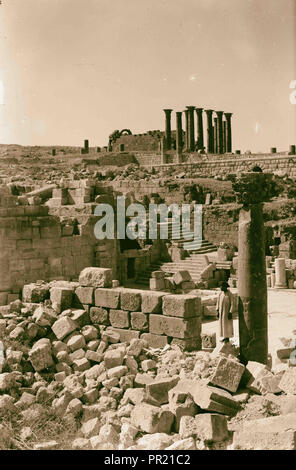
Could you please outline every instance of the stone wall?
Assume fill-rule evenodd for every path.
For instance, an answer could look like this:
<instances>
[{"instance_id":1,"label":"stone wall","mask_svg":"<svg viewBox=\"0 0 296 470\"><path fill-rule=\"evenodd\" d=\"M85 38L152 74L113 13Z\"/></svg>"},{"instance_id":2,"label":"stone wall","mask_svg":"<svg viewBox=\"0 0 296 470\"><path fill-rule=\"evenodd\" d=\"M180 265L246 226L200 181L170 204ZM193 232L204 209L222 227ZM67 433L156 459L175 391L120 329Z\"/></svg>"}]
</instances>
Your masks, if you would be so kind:
<instances>
[{"instance_id":1,"label":"stone wall","mask_svg":"<svg viewBox=\"0 0 296 470\"><path fill-rule=\"evenodd\" d=\"M106 326L108 331L116 331L120 336L121 342L129 341L133 338L144 338L152 348L164 347L168 343L177 344L186 349L201 349L201 317L202 313L201 298L195 295L174 295L163 292L154 292L143 290L119 288L94 287L88 274L88 281L84 282L83 271L79 279L80 285L75 291L76 303L85 309L89 314L92 323ZM88 272L97 268L88 268Z\"/></svg>"},{"instance_id":2,"label":"stone wall","mask_svg":"<svg viewBox=\"0 0 296 470\"><path fill-rule=\"evenodd\" d=\"M174 167L180 169L180 171L187 169L195 171L200 175L209 176L227 176L228 174L247 171L251 169L256 165L260 166L265 171L274 173L275 172L286 174L292 178L296 178L296 156L280 155L271 156L270 154L262 154L258 155L253 155L249 157L231 155L231 157L215 158L213 156L209 156L193 155L190 163L173 163ZM162 158L160 154L158 158L159 165L156 165L155 160L157 156L147 155L146 157L142 156L139 162L142 166L155 166L156 170L164 169L168 168L168 165L161 165Z\"/></svg>"}]
</instances>

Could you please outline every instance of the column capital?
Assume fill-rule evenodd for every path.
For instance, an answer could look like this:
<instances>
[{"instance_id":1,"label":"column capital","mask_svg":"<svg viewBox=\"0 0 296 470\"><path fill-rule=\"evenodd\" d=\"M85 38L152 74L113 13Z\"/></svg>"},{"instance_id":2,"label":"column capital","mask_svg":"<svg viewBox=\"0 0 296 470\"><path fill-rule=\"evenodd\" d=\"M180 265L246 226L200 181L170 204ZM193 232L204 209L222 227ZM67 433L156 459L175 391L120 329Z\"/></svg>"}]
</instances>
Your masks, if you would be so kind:
<instances>
[{"instance_id":1,"label":"column capital","mask_svg":"<svg viewBox=\"0 0 296 470\"><path fill-rule=\"evenodd\" d=\"M186 106L187 110L190 111L195 109L195 106Z\"/></svg>"},{"instance_id":2,"label":"column capital","mask_svg":"<svg viewBox=\"0 0 296 470\"><path fill-rule=\"evenodd\" d=\"M200 113L201 114L203 110L203 108L197 107L195 109L198 114Z\"/></svg>"},{"instance_id":3,"label":"column capital","mask_svg":"<svg viewBox=\"0 0 296 470\"><path fill-rule=\"evenodd\" d=\"M230 119L233 114L234 113L226 112L224 114L226 119Z\"/></svg>"},{"instance_id":4,"label":"column capital","mask_svg":"<svg viewBox=\"0 0 296 470\"><path fill-rule=\"evenodd\" d=\"M260 172L248 172L244 173L241 173L232 184L233 189L236 195L237 201L238 203L242 203L245 206L252 204L262 203L270 200L273 194L273 174L266 173Z\"/></svg>"},{"instance_id":5,"label":"column capital","mask_svg":"<svg viewBox=\"0 0 296 470\"><path fill-rule=\"evenodd\" d=\"M215 111L212 109L205 109L205 111L207 114L211 114Z\"/></svg>"},{"instance_id":6,"label":"column capital","mask_svg":"<svg viewBox=\"0 0 296 470\"><path fill-rule=\"evenodd\" d=\"M174 109L163 109L163 110L166 114L170 114L173 110Z\"/></svg>"},{"instance_id":7,"label":"column capital","mask_svg":"<svg viewBox=\"0 0 296 470\"><path fill-rule=\"evenodd\" d=\"M215 112L218 117L223 115L224 111L215 111Z\"/></svg>"},{"instance_id":8,"label":"column capital","mask_svg":"<svg viewBox=\"0 0 296 470\"><path fill-rule=\"evenodd\" d=\"M180 114L181 116L183 112L181 111L176 111L176 115L180 116Z\"/></svg>"}]
</instances>

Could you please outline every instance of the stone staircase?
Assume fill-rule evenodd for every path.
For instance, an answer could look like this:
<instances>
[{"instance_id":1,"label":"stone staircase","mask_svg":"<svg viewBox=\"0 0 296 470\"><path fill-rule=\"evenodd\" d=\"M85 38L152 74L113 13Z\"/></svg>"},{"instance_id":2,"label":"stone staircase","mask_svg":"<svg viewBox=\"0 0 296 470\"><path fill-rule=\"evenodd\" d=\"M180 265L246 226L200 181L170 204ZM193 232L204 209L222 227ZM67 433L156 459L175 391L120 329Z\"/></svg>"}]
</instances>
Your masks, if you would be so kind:
<instances>
[{"instance_id":1,"label":"stone staircase","mask_svg":"<svg viewBox=\"0 0 296 470\"><path fill-rule=\"evenodd\" d=\"M217 247L210 242L202 238L200 239L194 240L194 238L189 230L181 231L181 238L177 238L178 232L176 228L176 224L169 220L168 222L160 223L159 227L163 224L168 224L168 239L174 242L174 244L183 249L185 242L186 244L186 250L191 253L204 254L216 251Z\"/></svg>"},{"instance_id":2,"label":"stone staircase","mask_svg":"<svg viewBox=\"0 0 296 470\"><path fill-rule=\"evenodd\" d=\"M151 265L148 269L139 274L137 280L137 284L149 285L149 280L153 271L161 270L165 272L168 276L172 275L177 272L183 270L188 270L194 282L199 282L201 272L206 268L207 262L204 255L192 253L190 256L182 260L175 262L167 262L160 264L155 264Z\"/></svg>"}]
</instances>

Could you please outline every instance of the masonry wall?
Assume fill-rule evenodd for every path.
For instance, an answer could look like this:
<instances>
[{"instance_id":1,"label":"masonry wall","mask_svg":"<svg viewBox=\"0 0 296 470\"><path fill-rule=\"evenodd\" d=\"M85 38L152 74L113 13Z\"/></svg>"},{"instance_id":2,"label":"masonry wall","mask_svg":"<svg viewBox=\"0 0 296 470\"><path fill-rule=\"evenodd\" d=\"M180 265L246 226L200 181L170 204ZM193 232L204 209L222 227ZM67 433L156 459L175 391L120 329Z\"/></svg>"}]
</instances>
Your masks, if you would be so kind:
<instances>
[{"instance_id":1,"label":"masonry wall","mask_svg":"<svg viewBox=\"0 0 296 470\"><path fill-rule=\"evenodd\" d=\"M192 295L172 295L162 292L145 291L141 290L120 288L113 289L105 288L86 287L80 286L75 291L76 300L88 313L92 323L106 326L108 331L114 331L119 334L121 342L129 341L134 338L142 338L148 341L150 346L156 348L163 347L169 343L176 344L188 350L201 348L201 321L202 309L200 296Z\"/></svg>"}]
</instances>

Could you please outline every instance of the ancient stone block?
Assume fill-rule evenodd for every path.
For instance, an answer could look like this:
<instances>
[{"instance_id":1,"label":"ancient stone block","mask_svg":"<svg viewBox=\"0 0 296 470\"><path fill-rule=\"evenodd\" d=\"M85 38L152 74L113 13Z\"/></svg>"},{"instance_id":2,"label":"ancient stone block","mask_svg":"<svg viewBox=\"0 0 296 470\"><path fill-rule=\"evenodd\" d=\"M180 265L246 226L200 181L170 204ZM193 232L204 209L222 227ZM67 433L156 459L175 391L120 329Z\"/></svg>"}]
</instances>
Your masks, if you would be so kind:
<instances>
[{"instance_id":1,"label":"ancient stone block","mask_svg":"<svg viewBox=\"0 0 296 470\"><path fill-rule=\"evenodd\" d=\"M152 278L149 280L149 284L150 290L156 291L160 291L165 289L165 281L164 279L160 279Z\"/></svg>"},{"instance_id":2,"label":"ancient stone block","mask_svg":"<svg viewBox=\"0 0 296 470\"><path fill-rule=\"evenodd\" d=\"M140 334L140 332L135 330L131 330L123 329L120 328L108 327L106 333L112 332L114 333L118 333L120 338L120 342L128 342L128 343L133 339L138 339Z\"/></svg>"},{"instance_id":3,"label":"ancient stone block","mask_svg":"<svg viewBox=\"0 0 296 470\"><path fill-rule=\"evenodd\" d=\"M86 310L82 309L75 309L77 310L72 310L72 312L70 318L81 328L89 323L89 316Z\"/></svg>"},{"instance_id":4,"label":"ancient stone block","mask_svg":"<svg viewBox=\"0 0 296 470\"><path fill-rule=\"evenodd\" d=\"M108 369L123 365L124 352L122 349L118 348L116 349L106 351L104 355L104 359L105 367Z\"/></svg>"},{"instance_id":5,"label":"ancient stone block","mask_svg":"<svg viewBox=\"0 0 296 470\"><path fill-rule=\"evenodd\" d=\"M245 366L237 361L230 359L227 357L221 357L211 378L210 377L210 382L215 385L231 392L236 392L238 388L241 378L245 369Z\"/></svg>"},{"instance_id":6,"label":"ancient stone block","mask_svg":"<svg viewBox=\"0 0 296 470\"><path fill-rule=\"evenodd\" d=\"M181 295L167 295L163 297L163 308L162 306L163 315L174 317L181 317L186 319L192 317L196 317L201 315L201 301L199 297L186 294Z\"/></svg>"},{"instance_id":7,"label":"ancient stone block","mask_svg":"<svg viewBox=\"0 0 296 470\"><path fill-rule=\"evenodd\" d=\"M55 309L60 312L67 309L71 307L72 303L73 293L73 289L66 288L62 287L52 287L50 290L50 299Z\"/></svg>"},{"instance_id":8,"label":"ancient stone block","mask_svg":"<svg viewBox=\"0 0 296 470\"><path fill-rule=\"evenodd\" d=\"M168 378L162 378L156 379L151 383L146 385L146 394L145 398L146 402L156 406L160 406L163 404L168 403L168 391L175 387L179 380L179 377L170 377Z\"/></svg>"},{"instance_id":9,"label":"ancient stone block","mask_svg":"<svg viewBox=\"0 0 296 470\"><path fill-rule=\"evenodd\" d=\"M109 319L109 314L107 310L101 307L91 307L89 312L90 320L93 324L109 325L110 324Z\"/></svg>"},{"instance_id":10,"label":"ancient stone block","mask_svg":"<svg viewBox=\"0 0 296 470\"><path fill-rule=\"evenodd\" d=\"M141 311L144 313L156 313L161 314L162 312L162 299L164 295L163 293L153 292L146 291L141 294L142 298L142 302Z\"/></svg>"},{"instance_id":11,"label":"ancient stone block","mask_svg":"<svg viewBox=\"0 0 296 470\"><path fill-rule=\"evenodd\" d=\"M141 308L141 293L131 289L130 290L126 289L125 289L121 291L120 296L120 301L121 309L131 311L139 311Z\"/></svg>"},{"instance_id":12,"label":"ancient stone block","mask_svg":"<svg viewBox=\"0 0 296 470\"><path fill-rule=\"evenodd\" d=\"M67 316L65 316L60 318L52 325L52 329L57 338L57 339L61 340L65 338L68 335L77 329L77 324Z\"/></svg>"},{"instance_id":13,"label":"ancient stone block","mask_svg":"<svg viewBox=\"0 0 296 470\"><path fill-rule=\"evenodd\" d=\"M46 299L49 298L49 288L48 284L44 284L32 283L33 284L28 284L23 286L22 296L23 302L28 302L37 303L42 302Z\"/></svg>"},{"instance_id":14,"label":"ancient stone block","mask_svg":"<svg viewBox=\"0 0 296 470\"><path fill-rule=\"evenodd\" d=\"M84 304L93 304L93 300L94 288L92 287L84 287L80 286L75 290L75 294L77 299L79 303Z\"/></svg>"},{"instance_id":15,"label":"ancient stone block","mask_svg":"<svg viewBox=\"0 0 296 470\"><path fill-rule=\"evenodd\" d=\"M146 340L150 348L163 348L168 344L168 340L167 336L163 335L159 335L150 333L145 333L141 334L140 338Z\"/></svg>"},{"instance_id":16,"label":"ancient stone block","mask_svg":"<svg viewBox=\"0 0 296 470\"><path fill-rule=\"evenodd\" d=\"M131 315L131 328L135 330L144 331L148 331L148 315L144 313L140 312L131 312L130 317Z\"/></svg>"},{"instance_id":17,"label":"ancient stone block","mask_svg":"<svg viewBox=\"0 0 296 470\"><path fill-rule=\"evenodd\" d=\"M182 339L178 338L173 338L170 344L172 345L176 345L183 351L196 351L201 349L201 340L200 336L196 336L196 337Z\"/></svg>"},{"instance_id":18,"label":"ancient stone block","mask_svg":"<svg viewBox=\"0 0 296 470\"><path fill-rule=\"evenodd\" d=\"M196 438L206 442L217 442L225 440L228 436L228 432L227 423L226 417L218 414L207 413L203 414L198 414L194 417L189 416L185 416L181 417L180 424L180 428L179 433L181 438L187 438L193 436L197 437Z\"/></svg>"},{"instance_id":19,"label":"ancient stone block","mask_svg":"<svg viewBox=\"0 0 296 470\"><path fill-rule=\"evenodd\" d=\"M203 348L207 349L208 348L215 348L216 346L216 333L207 334L205 333L201 333L202 347Z\"/></svg>"},{"instance_id":20,"label":"ancient stone block","mask_svg":"<svg viewBox=\"0 0 296 470\"><path fill-rule=\"evenodd\" d=\"M49 339L43 338L35 343L33 347L29 352L29 359L33 367L37 372L45 369L52 366L54 364L52 356L51 343Z\"/></svg>"},{"instance_id":21,"label":"ancient stone block","mask_svg":"<svg viewBox=\"0 0 296 470\"><path fill-rule=\"evenodd\" d=\"M289 394L296 395L296 368L292 367L286 370L281 379L278 385L278 387L286 393Z\"/></svg>"},{"instance_id":22,"label":"ancient stone block","mask_svg":"<svg viewBox=\"0 0 296 470\"><path fill-rule=\"evenodd\" d=\"M120 295L120 291L119 290L107 289L100 288L95 290L95 305L99 307L110 308L117 309L119 306Z\"/></svg>"},{"instance_id":23,"label":"ancient stone block","mask_svg":"<svg viewBox=\"0 0 296 470\"><path fill-rule=\"evenodd\" d=\"M70 349L73 352L81 348L84 348L86 344L84 336L80 334L76 334L78 335L71 336L71 338L67 341L67 345Z\"/></svg>"},{"instance_id":24,"label":"ancient stone block","mask_svg":"<svg viewBox=\"0 0 296 470\"><path fill-rule=\"evenodd\" d=\"M109 319L111 324L113 327L122 328L129 328L130 323L129 316L129 312L124 310L116 310L110 309L109 315Z\"/></svg>"},{"instance_id":25,"label":"ancient stone block","mask_svg":"<svg viewBox=\"0 0 296 470\"><path fill-rule=\"evenodd\" d=\"M160 432L169 434L174 420L174 415L169 411L164 410L158 407L143 403L134 407L131 413L131 424L137 427L142 431L148 433L153 433Z\"/></svg>"},{"instance_id":26,"label":"ancient stone block","mask_svg":"<svg viewBox=\"0 0 296 470\"><path fill-rule=\"evenodd\" d=\"M80 272L79 279L79 285L87 287L111 287L112 283L112 270L108 268L89 267Z\"/></svg>"},{"instance_id":27,"label":"ancient stone block","mask_svg":"<svg viewBox=\"0 0 296 470\"><path fill-rule=\"evenodd\" d=\"M186 281L190 281L192 280L189 271L183 270L185 271L177 271L173 276L173 280L177 287L178 286L182 284L182 283Z\"/></svg>"},{"instance_id":28,"label":"ancient stone block","mask_svg":"<svg viewBox=\"0 0 296 470\"><path fill-rule=\"evenodd\" d=\"M185 338L189 338L200 333L200 329L201 325L199 317L193 317L186 320L182 318L172 317L153 314L149 316L149 331L154 334L164 334L171 337L184 339Z\"/></svg>"}]
</instances>

